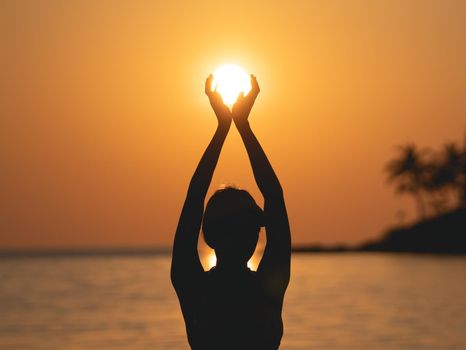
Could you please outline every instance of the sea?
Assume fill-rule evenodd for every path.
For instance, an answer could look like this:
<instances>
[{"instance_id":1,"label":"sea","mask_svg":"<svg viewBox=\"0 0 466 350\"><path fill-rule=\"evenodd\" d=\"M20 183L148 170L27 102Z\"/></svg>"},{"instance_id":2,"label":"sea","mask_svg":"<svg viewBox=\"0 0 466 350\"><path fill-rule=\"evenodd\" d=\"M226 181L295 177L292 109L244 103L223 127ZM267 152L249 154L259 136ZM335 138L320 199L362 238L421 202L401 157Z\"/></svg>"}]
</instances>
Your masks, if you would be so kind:
<instances>
[{"instance_id":1,"label":"sea","mask_svg":"<svg viewBox=\"0 0 466 350\"><path fill-rule=\"evenodd\" d=\"M293 254L291 281L286 294L283 312L284 334L280 349L377 349L382 350L419 349L466 350L466 256L448 256L378 253L316 253L318 254ZM0 258L0 350L61 350L94 349L104 350L189 349L182 316L176 295L170 283L170 254L144 254L101 256L75 256L6 257ZM206 257L207 264L213 259Z\"/></svg>"}]
</instances>

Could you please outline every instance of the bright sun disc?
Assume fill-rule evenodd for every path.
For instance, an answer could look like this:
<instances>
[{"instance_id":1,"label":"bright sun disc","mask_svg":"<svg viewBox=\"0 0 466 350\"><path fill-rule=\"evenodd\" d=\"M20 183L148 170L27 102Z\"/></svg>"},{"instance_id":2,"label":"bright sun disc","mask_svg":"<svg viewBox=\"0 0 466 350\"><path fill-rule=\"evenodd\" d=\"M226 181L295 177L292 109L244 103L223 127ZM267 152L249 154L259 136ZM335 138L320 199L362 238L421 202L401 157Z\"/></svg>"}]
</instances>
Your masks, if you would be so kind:
<instances>
[{"instance_id":1,"label":"bright sun disc","mask_svg":"<svg viewBox=\"0 0 466 350\"><path fill-rule=\"evenodd\" d=\"M232 106L237 99L238 95L242 92L246 95L251 89L250 77L246 71L239 66L232 64L226 64L228 65L223 65L216 69L213 74L212 88L213 92L216 89L220 94L225 104Z\"/></svg>"}]
</instances>

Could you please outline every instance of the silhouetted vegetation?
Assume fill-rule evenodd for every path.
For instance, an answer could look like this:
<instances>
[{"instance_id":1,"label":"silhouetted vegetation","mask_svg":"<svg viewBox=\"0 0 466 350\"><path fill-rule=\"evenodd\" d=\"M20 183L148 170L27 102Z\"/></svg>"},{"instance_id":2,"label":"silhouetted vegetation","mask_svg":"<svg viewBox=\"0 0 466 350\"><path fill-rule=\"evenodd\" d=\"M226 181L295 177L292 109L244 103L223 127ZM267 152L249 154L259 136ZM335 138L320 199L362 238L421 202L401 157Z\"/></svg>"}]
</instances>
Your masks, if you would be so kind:
<instances>
[{"instance_id":1,"label":"silhouetted vegetation","mask_svg":"<svg viewBox=\"0 0 466 350\"><path fill-rule=\"evenodd\" d=\"M388 162L386 169L390 183L394 185L398 193L412 195L416 202L420 220L413 224L388 230L381 239L365 243L357 247L351 247L343 245L327 246L317 245L293 246L293 253L308 252L314 253L364 251L457 254L466 254L466 133L464 143L462 147L454 143L446 143L440 151L419 149L414 143L399 147L399 155Z\"/></svg>"},{"instance_id":2,"label":"silhouetted vegetation","mask_svg":"<svg viewBox=\"0 0 466 350\"><path fill-rule=\"evenodd\" d=\"M399 156L388 163L386 168L390 182L395 184L397 193L410 193L416 201L420 220L416 223L409 226L395 228L388 231L380 240L367 243L359 247L358 250L369 251L440 253L466 253L466 134L462 148L454 143L446 143L440 151L421 150L412 144L400 147Z\"/></svg>"},{"instance_id":3,"label":"silhouetted vegetation","mask_svg":"<svg viewBox=\"0 0 466 350\"><path fill-rule=\"evenodd\" d=\"M362 251L399 252L431 253L466 254L466 209L460 208L425 220L421 221L410 226L396 228L388 231L380 240L366 243L355 249Z\"/></svg>"},{"instance_id":4,"label":"silhouetted vegetation","mask_svg":"<svg viewBox=\"0 0 466 350\"><path fill-rule=\"evenodd\" d=\"M413 144L401 146L399 155L388 163L386 168L390 182L394 184L397 192L411 194L416 201L419 217L424 220L429 214L439 215L458 208L465 207L466 203L466 134L463 147L453 143L446 143L441 151L421 150Z\"/></svg>"}]
</instances>

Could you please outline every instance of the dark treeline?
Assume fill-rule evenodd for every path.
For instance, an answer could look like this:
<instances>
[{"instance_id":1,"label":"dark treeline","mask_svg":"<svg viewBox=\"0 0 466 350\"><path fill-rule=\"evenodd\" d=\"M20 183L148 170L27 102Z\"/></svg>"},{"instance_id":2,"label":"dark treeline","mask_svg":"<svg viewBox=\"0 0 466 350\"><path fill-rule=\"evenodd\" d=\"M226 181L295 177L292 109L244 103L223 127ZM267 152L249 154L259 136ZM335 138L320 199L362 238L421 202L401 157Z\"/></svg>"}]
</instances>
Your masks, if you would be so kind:
<instances>
[{"instance_id":1,"label":"dark treeline","mask_svg":"<svg viewBox=\"0 0 466 350\"><path fill-rule=\"evenodd\" d=\"M462 146L455 143L448 143L438 150L423 150L412 144L406 145L399 148L400 152L397 157L388 162L386 169L390 182L395 185L396 192L410 194L416 201L418 210L419 220L413 224L396 227L386 232L381 239L364 244L357 249L364 251L406 252L429 253L442 253L466 254L466 133L464 141Z\"/></svg>"},{"instance_id":2,"label":"dark treeline","mask_svg":"<svg viewBox=\"0 0 466 350\"><path fill-rule=\"evenodd\" d=\"M418 214L422 221L429 216L436 216L466 206L466 133L462 146L452 142L444 145L440 150L419 149L414 143L399 147L399 153L397 157L388 162L386 169L389 181L394 184L397 192L403 194L410 194L415 200L417 204Z\"/></svg>"},{"instance_id":3,"label":"dark treeline","mask_svg":"<svg viewBox=\"0 0 466 350\"><path fill-rule=\"evenodd\" d=\"M390 184L394 185L397 193L411 195L416 202L418 210L418 219L415 223L399 225L388 230L378 239L366 242L356 247L350 247L343 245L328 246L316 245L310 245L294 247L293 252L345 252L360 251L458 254L466 254L466 135L462 146L455 143L447 143L437 150L421 149L413 144L400 146L398 156L387 163L386 170Z\"/></svg>"}]
</instances>

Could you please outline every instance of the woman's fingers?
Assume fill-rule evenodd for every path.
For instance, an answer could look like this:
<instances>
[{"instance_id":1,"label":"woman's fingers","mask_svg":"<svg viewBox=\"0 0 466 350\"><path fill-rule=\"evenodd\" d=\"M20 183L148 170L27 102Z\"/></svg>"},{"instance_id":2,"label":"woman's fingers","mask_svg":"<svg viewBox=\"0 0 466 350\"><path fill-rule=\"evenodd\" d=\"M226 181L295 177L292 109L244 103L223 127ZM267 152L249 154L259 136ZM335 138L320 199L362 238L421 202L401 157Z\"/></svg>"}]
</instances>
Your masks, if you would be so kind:
<instances>
[{"instance_id":1,"label":"woman's fingers","mask_svg":"<svg viewBox=\"0 0 466 350\"><path fill-rule=\"evenodd\" d=\"M210 96L212 92L212 86L213 76L211 73L206 80L205 87L205 94L208 96Z\"/></svg>"},{"instance_id":2,"label":"woman's fingers","mask_svg":"<svg viewBox=\"0 0 466 350\"><path fill-rule=\"evenodd\" d=\"M213 100L216 105L220 105L223 104L223 100L219 92L215 89L214 91L211 91L209 97Z\"/></svg>"},{"instance_id":3,"label":"woman's fingers","mask_svg":"<svg viewBox=\"0 0 466 350\"><path fill-rule=\"evenodd\" d=\"M245 96L243 91L241 91L238 96L236 100L235 104L239 102L240 103L244 100Z\"/></svg>"},{"instance_id":4,"label":"woman's fingers","mask_svg":"<svg viewBox=\"0 0 466 350\"><path fill-rule=\"evenodd\" d=\"M252 73L251 76L251 88L252 92L256 95L260 92L259 83L258 85L257 79Z\"/></svg>"}]
</instances>

